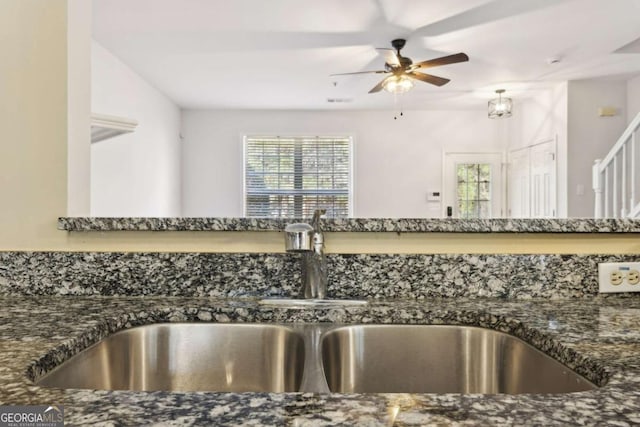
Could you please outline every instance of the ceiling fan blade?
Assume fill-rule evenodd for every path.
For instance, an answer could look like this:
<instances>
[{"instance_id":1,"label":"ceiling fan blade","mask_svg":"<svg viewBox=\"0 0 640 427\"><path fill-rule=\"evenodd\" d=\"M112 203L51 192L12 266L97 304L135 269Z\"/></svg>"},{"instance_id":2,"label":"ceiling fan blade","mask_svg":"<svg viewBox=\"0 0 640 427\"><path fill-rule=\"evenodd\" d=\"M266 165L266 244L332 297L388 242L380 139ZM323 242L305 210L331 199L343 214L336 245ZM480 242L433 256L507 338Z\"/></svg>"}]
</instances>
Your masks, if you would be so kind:
<instances>
[{"instance_id":1,"label":"ceiling fan blade","mask_svg":"<svg viewBox=\"0 0 640 427\"><path fill-rule=\"evenodd\" d=\"M385 63L390 65L391 66L399 66L401 65L396 52L394 49L386 48L376 48L377 51L384 56L385 60Z\"/></svg>"},{"instance_id":2,"label":"ceiling fan blade","mask_svg":"<svg viewBox=\"0 0 640 427\"><path fill-rule=\"evenodd\" d=\"M448 79L428 74L413 72L409 72L405 74L417 80L438 86L442 86L448 83L451 79Z\"/></svg>"},{"instance_id":3,"label":"ceiling fan blade","mask_svg":"<svg viewBox=\"0 0 640 427\"><path fill-rule=\"evenodd\" d=\"M479 26L484 24L495 23L499 21L526 15L551 7L557 7L569 0L547 0L525 1L499 0L476 2L481 4L474 7L465 9L446 18L426 25L420 28L415 29L411 37L434 37Z\"/></svg>"},{"instance_id":4,"label":"ceiling fan blade","mask_svg":"<svg viewBox=\"0 0 640 427\"><path fill-rule=\"evenodd\" d=\"M366 74L377 73L375 74L387 73L387 71L381 70L376 70L374 71L368 71L358 72L342 73L330 74L330 76L353 75L360 74Z\"/></svg>"},{"instance_id":5,"label":"ceiling fan blade","mask_svg":"<svg viewBox=\"0 0 640 427\"><path fill-rule=\"evenodd\" d=\"M390 77L387 77L381 81L373 88L368 92L371 93L376 93L382 90L384 86L384 84L387 80Z\"/></svg>"},{"instance_id":6,"label":"ceiling fan blade","mask_svg":"<svg viewBox=\"0 0 640 427\"><path fill-rule=\"evenodd\" d=\"M460 53L420 62L414 63L411 67L412 69L427 68L445 65L462 62L468 61L469 57L464 53Z\"/></svg>"}]
</instances>

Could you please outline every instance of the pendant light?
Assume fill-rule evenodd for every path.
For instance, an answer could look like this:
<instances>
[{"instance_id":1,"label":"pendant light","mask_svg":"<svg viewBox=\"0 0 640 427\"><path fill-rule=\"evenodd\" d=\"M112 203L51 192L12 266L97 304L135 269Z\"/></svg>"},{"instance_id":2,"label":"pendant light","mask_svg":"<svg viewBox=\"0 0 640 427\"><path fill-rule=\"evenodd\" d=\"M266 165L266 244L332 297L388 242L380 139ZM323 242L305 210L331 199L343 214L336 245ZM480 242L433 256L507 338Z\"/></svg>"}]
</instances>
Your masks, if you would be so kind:
<instances>
[{"instance_id":1,"label":"pendant light","mask_svg":"<svg viewBox=\"0 0 640 427\"><path fill-rule=\"evenodd\" d=\"M512 106L513 104L511 98L503 98L502 95L505 91L504 89L499 89L495 91L498 95L498 98L493 99L488 102L488 117L492 119L502 118L506 118L511 117L512 113Z\"/></svg>"}]
</instances>

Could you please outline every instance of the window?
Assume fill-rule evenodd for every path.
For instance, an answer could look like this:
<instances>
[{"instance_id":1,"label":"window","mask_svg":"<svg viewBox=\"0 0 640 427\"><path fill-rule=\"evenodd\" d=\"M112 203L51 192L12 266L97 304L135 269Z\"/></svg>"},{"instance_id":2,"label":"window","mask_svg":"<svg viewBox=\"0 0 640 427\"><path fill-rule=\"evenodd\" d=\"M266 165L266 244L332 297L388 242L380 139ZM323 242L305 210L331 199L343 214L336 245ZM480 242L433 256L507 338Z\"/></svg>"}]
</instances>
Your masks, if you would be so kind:
<instances>
[{"instance_id":1,"label":"window","mask_svg":"<svg viewBox=\"0 0 640 427\"><path fill-rule=\"evenodd\" d=\"M474 163L472 164L457 164L457 191L458 213L460 218L491 218L491 165L482 163Z\"/></svg>"},{"instance_id":2,"label":"window","mask_svg":"<svg viewBox=\"0 0 640 427\"><path fill-rule=\"evenodd\" d=\"M328 217L349 217L351 210L351 161L352 141L351 137L261 137L247 136L244 141L245 163L245 216L252 217L308 218L312 216L314 210L318 208L326 209Z\"/></svg>"}]
</instances>

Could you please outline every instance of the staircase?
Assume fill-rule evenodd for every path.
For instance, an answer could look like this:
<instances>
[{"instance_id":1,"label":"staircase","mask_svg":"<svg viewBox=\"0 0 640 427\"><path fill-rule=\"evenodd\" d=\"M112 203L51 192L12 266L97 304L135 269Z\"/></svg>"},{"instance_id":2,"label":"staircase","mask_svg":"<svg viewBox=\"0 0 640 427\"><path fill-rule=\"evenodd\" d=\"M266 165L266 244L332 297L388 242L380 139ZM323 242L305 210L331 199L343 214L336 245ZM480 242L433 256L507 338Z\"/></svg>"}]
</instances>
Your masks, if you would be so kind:
<instances>
[{"instance_id":1,"label":"staircase","mask_svg":"<svg viewBox=\"0 0 640 427\"><path fill-rule=\"evenodd\" d=\"M595 209L594 214L595 218L634 218L640 216L640 202L637 197L637 190L640 185L640 174L637 170L640 165L640 150L637 146L638 134L640 127L640 112L630 124L605 158L595 160L593 167L593 189L595 193Z\"/></svg>"}]
</instances>

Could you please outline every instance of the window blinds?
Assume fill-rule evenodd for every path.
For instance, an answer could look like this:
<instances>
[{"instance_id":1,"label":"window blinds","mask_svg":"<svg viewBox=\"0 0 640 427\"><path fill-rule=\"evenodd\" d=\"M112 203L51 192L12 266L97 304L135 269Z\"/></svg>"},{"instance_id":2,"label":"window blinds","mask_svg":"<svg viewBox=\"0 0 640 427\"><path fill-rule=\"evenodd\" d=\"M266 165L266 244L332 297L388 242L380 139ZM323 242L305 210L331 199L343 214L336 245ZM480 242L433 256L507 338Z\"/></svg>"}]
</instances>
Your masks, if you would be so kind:
<instances>
[{"instance_id":1,"label":"window blinds","mask_svg":"<svg viewBox=\"0 0 640 427\"><path fill-rule=\"evenodd\" d=\"M314 210L318 208L327 209L327 217L349 217L351 202L351 160L352 142L350 137L254 137L245 137L245 216L252 217L308 218L312 216Z\"/></svg>"}]
</instances>

